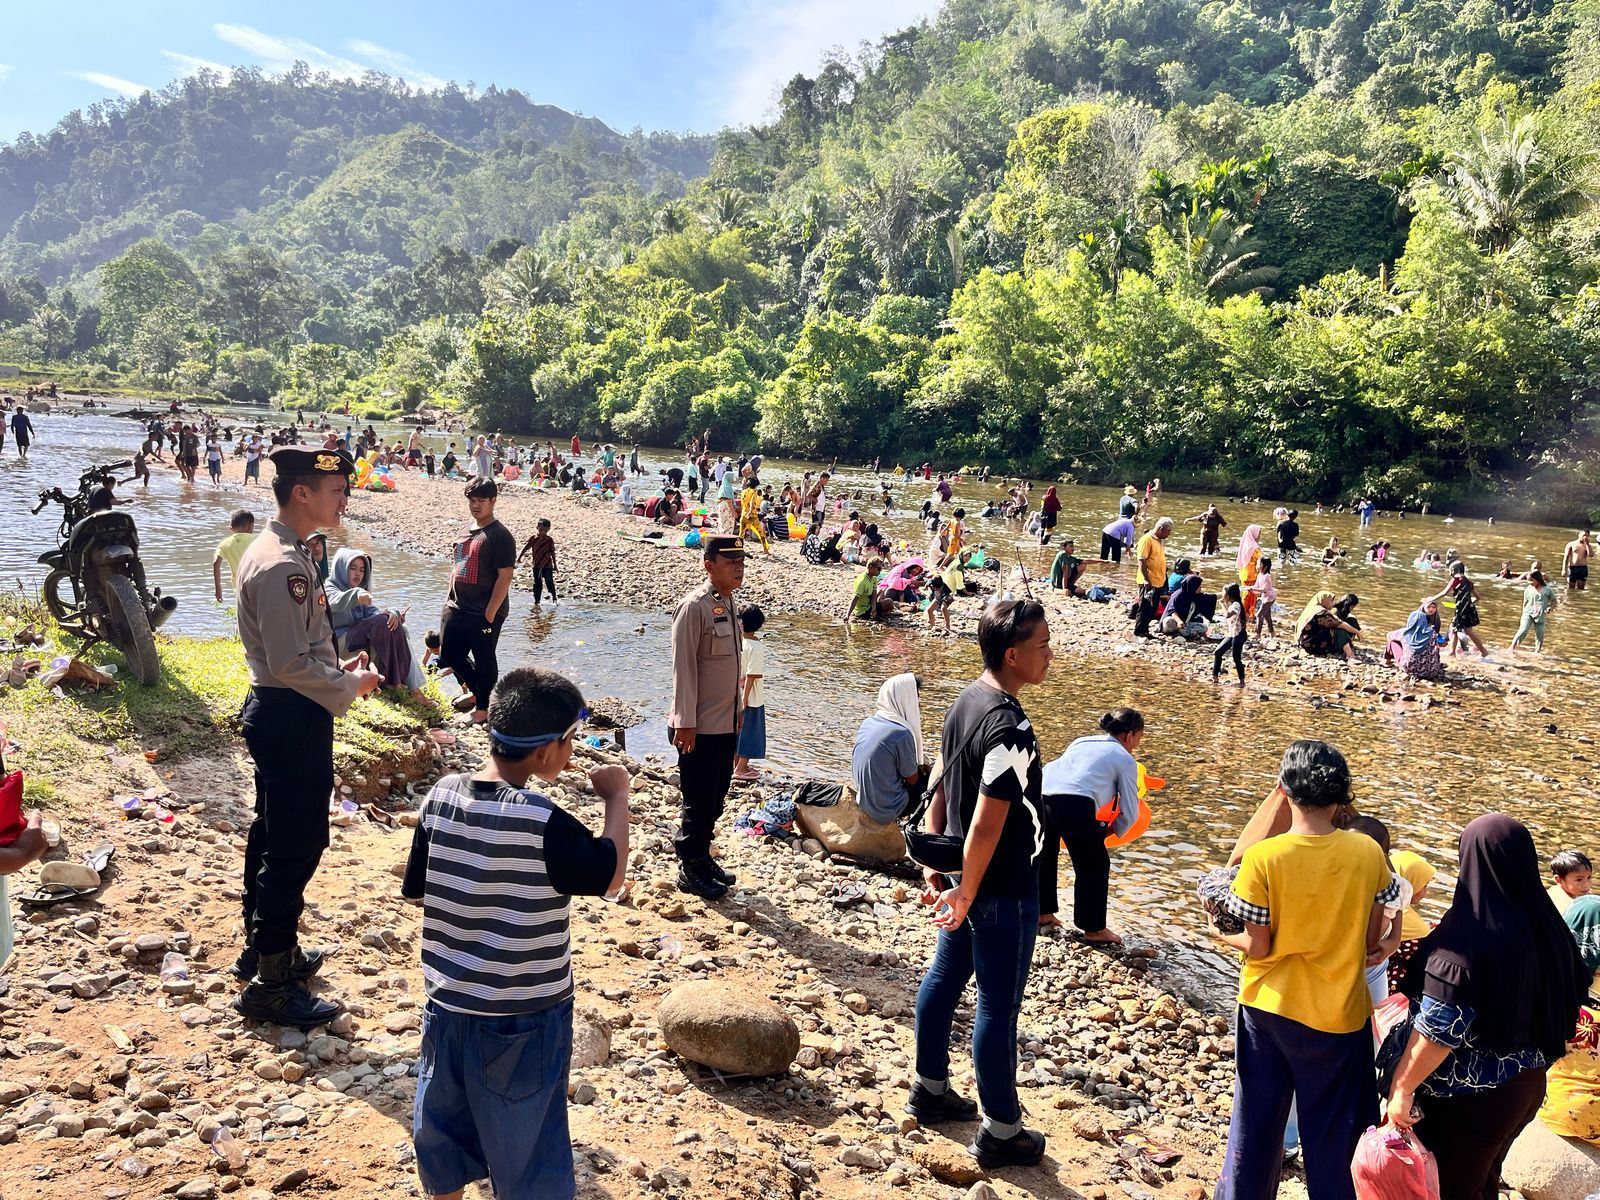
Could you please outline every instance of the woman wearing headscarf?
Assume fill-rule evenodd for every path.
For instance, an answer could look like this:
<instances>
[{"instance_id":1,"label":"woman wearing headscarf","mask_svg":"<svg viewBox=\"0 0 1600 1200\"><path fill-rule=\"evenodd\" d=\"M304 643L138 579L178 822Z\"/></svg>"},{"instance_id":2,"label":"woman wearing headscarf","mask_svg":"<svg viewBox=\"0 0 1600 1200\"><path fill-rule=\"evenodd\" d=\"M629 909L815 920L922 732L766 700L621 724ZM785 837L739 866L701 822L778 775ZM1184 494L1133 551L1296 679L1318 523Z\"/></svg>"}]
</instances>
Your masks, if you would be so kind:
<instances>
[{"instance_id":1,"label":"woman wearing headscarf","mask_svg":"<svg viewBox=\"0 0 1600 1200\"><path fill-rule=\"evenodd\" d=\"M878 584L878 589L882 599L892 603L918 604L920 598L918 588L925 578L925 564L922 558L912 557L896 565L885 574Z\"/></svg>"},{"instance_id":2,"label":"woman wearing headscarf","mask_svg":"<svg viewBox=\"0 0 1600 1200\"><path fill-rule=\"evenodd\" d=\"M306 540L311 559L317 567L319 584L325 584L328 578L330 566L327 539L324 533L317 531L310 535Z\"/></svg>"},{"instance_id":3,"label":"woman wearing headscarf","mask_svg":"<svg viewBox=\"0 0 1600 1200\"><path fill-rule=\"evenodd\" d=\"M1389 992L1395 992L1403 980L1406 967L1422 941L1432 928L1417 908L1436 875L1435 868L1422 857L1412 851L1398 850L1391 853L1390 860L1395 872L1409 884L1411 889L1411 903L1402 913L1400 943L1388 962L1389 972Z\"/></svg>"},{"instance_id":4,"label":"woman wearing headscarf","mask_svg":"<svg viewBox=\"0 0 1600 1200\"><path fill-rule=\"evenodd\" d=\"M1259 599L1258 594L1251 590L1258 577L1261 554L1260 547L1261 525L1252 523L1244 530L1236 560L1245 618L1247 625L1253 618L1255 606Z\"/></svg>"},{"instance_id":5,"label":"woman wearing headscarf","mask_svg":"<svg viewBox=\"0 0 1600 1200\"><path fill-rule=\"evenodd\" d=\"M1532 1120L1544 1097L1547 1066L1562 1057L1574 1032L1589 976L1570 931L1545 894L1533 839L1524 825L1505 814L1492 813L1472 821L1461 833L1458 883L1450 910L1417 950L1400 991L1410 999L1410 1017L1389 1034L1379 1055L1380 1065L1394 1070L1385 1116L1395 1127L1412 1128L1438 1161L1441 1194L1454 1200L1495 1200L1502 1162L1519 1132Z\"/></svg>"},{"instance_id":6,"label":"woman wearing headscarf","mask_svg":"<svg viewBox=\"0 0 1600 1200\"><path fill-rule=\"evenodd\" d=\"M1423 599L1398 634L1401 650L1397 663L1404 674L1415 679L1436 680L1444 674L1438 646L1438 608L1437 597L1428 597Z\"/></svg>"},{"instance_id":7,"label":"woman wearing headscarf","mask_svg":"<svg viewBox=\"0 0 1600 1200\"><path fill-rule=\"evenodd\" d=\"M1340 652L1347 660L1354 660L1353 640L1359 635L1359 628L1340 618L1335 611L1337 597L1328 589L1316 593L1301 612L1296 625L1296 639L1301 649L1314 656L1330 656Z\"/></svg>"},{"instance_id":8,"label":"woman wearing headscarf","mask_svg":"<svg viewBox=\"0 0 1600 1200\"><path fill-rule=\"evenodd\" d=\"M905 673L890 677L879 689L876 710L859 727L852 753L852 776L858 805L868 817L883 824L895 821L908 809L924 782L922 729L919 694L921 683L915 674Z\"/></svg>"},{"instance_id":9,"label":"woman wearing headscarf","mask_svg":"<svg viewBox=\"0 0 1600 1200\"><path fill-rule=\"evenodd\" d=\"M1062 508L1055 485L1049 485L1041 502L1041 530L1048 532L1056 527L1059 513Z\"/></svg>"},{"instance_id":10,"label":"woman wearing headscarf","mask_svg":"<svg viewBox=\"0 0 1600 1200\"><path fill-rule=\"evenodd\" d=\"M1057 880L1060 844L1064 839L1074 868L1074 920L1086 941L1121 945L1121 938L1106 926L1110 865L1106 836L1126 834L1138 816L1138 765L1132 755L1144 738L1145 724L1142 713L1130 708L1118 708L1100 717L1100 733L1075 739L1057 760L1044 766L1042 789L1045 814L1044 845L1038 857L1041 928L1057 926ZM1100 811L1115 804L1115 815L1109 822L1099 818Z\"/></svg>"},{"instance_id":11,"label":"woman wearing headscarf","mask_svg":"<svg viewBox=\"0 0 1600 1200\"><path fill-rule=\"evenodd\" d=\"M377 668L383 672L386 686L407 686L415 691L423 687L423 675L410 647L405 626L405 611L382 611L374 605L372 595L372 560L370 555L349 546L336 551L324 589L329 617L341 645L350 652L369 650Z\"/></svg>"},{"instance_id":12,"label":"woman wearing headscarf","mask_svg":"<svg viewBox=\"0 0 1600 1200\"><path fill-rule=\"evenodd\" d=\"M1202 595L1203 579L1197 572L1187 572L1180 577L1163 610L1160 627L1164 633L1192 638L1205 635L1207 619L1215 614L1216 595Z\"/></svg>"}]
</instances>

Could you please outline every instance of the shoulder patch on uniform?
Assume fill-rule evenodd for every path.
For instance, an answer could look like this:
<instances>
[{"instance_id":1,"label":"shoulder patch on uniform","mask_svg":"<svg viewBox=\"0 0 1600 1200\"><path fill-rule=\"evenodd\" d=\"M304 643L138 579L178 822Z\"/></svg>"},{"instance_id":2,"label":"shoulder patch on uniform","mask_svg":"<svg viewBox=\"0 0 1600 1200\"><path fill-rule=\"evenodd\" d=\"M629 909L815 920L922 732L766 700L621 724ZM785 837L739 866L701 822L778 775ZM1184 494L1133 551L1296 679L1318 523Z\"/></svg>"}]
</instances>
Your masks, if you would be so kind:
<instances>
[{"instance_id":1,"label":"shoulder patch on uniform","mask_svg":"<svg viewBox=\"0 0 1600 1200\"><path fill-rule=\"evenodd\" d=\"M301 605L305 602L309 593L309 581L306 575L300 574L294 574L287 577L288 591L295 602Z\"/></svg>"}]
</instances>

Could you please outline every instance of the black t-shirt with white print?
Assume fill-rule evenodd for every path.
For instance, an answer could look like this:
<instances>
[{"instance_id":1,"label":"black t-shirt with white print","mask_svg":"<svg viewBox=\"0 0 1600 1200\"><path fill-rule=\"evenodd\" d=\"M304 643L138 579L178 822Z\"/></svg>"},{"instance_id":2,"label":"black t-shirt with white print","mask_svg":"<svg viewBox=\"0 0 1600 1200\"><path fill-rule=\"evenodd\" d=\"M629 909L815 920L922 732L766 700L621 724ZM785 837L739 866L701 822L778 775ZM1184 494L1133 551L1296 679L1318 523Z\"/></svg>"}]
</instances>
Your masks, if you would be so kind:
<instances>
[{"instance_id":1,"label":"black t-shirt with white print","mask_svg":"<svg viewBox=\"0 0 1600 1200\"><path fill-rule=\"evenodd\" d=\"M1043 848L1042 769L1035 734L1017 698L977 680L964 689L946 715L942 737L947 832L964 837L973 820L981 793L1006 802L1008 809L999 840L974 898L1022 898L1037 891L1038 883L1034 860Z\"/></svg>"}]
</instances>

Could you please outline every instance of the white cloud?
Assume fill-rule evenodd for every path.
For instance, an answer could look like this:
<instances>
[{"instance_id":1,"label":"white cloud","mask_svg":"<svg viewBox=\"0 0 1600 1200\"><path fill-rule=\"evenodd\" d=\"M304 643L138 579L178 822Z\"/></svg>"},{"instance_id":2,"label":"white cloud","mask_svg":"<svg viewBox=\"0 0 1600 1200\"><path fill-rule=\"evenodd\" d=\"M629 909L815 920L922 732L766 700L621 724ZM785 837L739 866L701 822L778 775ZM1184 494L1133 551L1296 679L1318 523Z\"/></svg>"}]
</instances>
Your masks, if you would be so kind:
<instances>
[{"instance_id":1,"label":"white cloud","mask_svg":"<svg viewBox=\"0 0 1600 1200\"><path fill-rule=\"evenodd\" d=\"M65 75L83 80L110 92L114 92L129 98L136 98L151 89L143 85L105 73L90 71L64 71Z\"/></svg>"},{"instance_id":2,"label":"white cloud","mask_svg":"<svg viewBox=\"0 0 1600 1200\"><path fill-rule=\"evenodd\" d=\"M231 68L217 62L169 50L162 50L161 53L178 68L181 76L186 77L196 75L203 71L212 71L222 76L224 80L231 77Z\"/></svg>"},{"instance_id":3,"label":"white cloud","mask_svg":"<svg viewBox=\"0 0 1600 1200\"><path fill-rule=\"evenodd\" d=\"M11 74L14 70L14 66L7 64L0 64L0 82L4 82Z\"/></svg>"},{"instance_id":4,"label":"white cloud","mask_svg":"<svg viewBox=\"0 0 1600 1200\"><path fill-rule=\"evenodd\" d=\"M288 71L296 61L304 62L315 72L325 72L337 78L358 79L368 71L375 69L404 80L412 86L426 90L436 90L446 86L445 81L415 68L407 55L364 40L347 42L347 49L362 61L338 55L302 39L268 34L247 26L219 23L213 27L217 37L243 51L270 74Z\"/></svg>"},{"instance_id":5,"label":"white cloud","mask_svg":"<svg viewBox=\"0 0 1600 1200\"><path fill-rule=\"evenodd\" d=\"M852 51L862 40L880 37L932 15L940 7L939 0L718 0L704 31L731 69L726 77L713 81L723 119L730 124L754 124L774 111L781 87L798 72L814 76L828 50L838 45Z\"/></svg>"},{"instance_id":6,"label":"white cloud","mask_svg":"<svg viewBox=\"0 0 1600 1200\"><path fill-rule=\"evenodd\" d=\"M429 91L440 91L448 85L445 80L418 70L408 55L387 48L369 41L358 39L346 42L345 48L352 54L374 65L389 74L403 78L413 86Z\"/></svg>"},{"instance_id":7,"label":"white cloud","mask_svg":"<svg viewBox=\"0 0 1600 1200\"><path fill-rule=\"evenodd\" d=\"M338 78L359 78L368 68L362 64L340 57L304 40L267 34L247 26L219 23L213 26L217 38L242 50L268 72L287 71L298 61L304 62L314 71L324 71Z\"/></svg>"}]
</instances>

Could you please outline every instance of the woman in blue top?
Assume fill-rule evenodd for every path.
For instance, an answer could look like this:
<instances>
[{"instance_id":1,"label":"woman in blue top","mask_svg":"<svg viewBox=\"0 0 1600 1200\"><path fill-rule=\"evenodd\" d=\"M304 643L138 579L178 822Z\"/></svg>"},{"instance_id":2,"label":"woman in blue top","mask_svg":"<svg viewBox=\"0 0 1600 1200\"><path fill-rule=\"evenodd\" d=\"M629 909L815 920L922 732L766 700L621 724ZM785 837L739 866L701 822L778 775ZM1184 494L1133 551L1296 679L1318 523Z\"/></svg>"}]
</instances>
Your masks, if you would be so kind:
<instances>
[{"instance_id":1,"label":"woman in blue top","mask_svg":"<svg viewBox=\"0 0 1600 1200\"><path fill-rule=\"evenodd\" d=\"M1401 991L1410 1001L1410 1017L1393 1030L1377 1055L1380 1068L1394 1070L1386 1117L1396 1127L1412 1128L1438 1160L1441 1194L1451 1200L1496 1200L1501 1167L1512 1142L1534 1116L1544 1099L1547 1067L1565 1053L1590 978L1572 934L1545 893L1533 839L1521 822L1494 812L1470 822L1461 834L1459 879L1451 908L1411 959Z\"/></svg>"},{"instance_id":2,"label":"woman in blue top","mask_svg":"<svg viewBox=\"0 0 1600 1200\"><path fill-rule=\"evenodd\" d=\"M1043 849L1038 858L1040 878L1040 927L1047 928L1062 925L1057 916L1057 880L1060 842L1065 839L1074 870L1074 919L1085 941L1121 945L1121 938L1106 926L1109 875L1108 833L1119 835L1131 828L1138 814L1138 769L1133 753L1143 740L1145 725L1141 712L1130 708L1118 708L1100 718L1101 734L1077 738L1057 760L1047 765L1043 773L1043 803L1047 817ZM1116 801L1116 816L1109 822L1099 819L1100 809Z\"/></svg>"}]
</instances>

